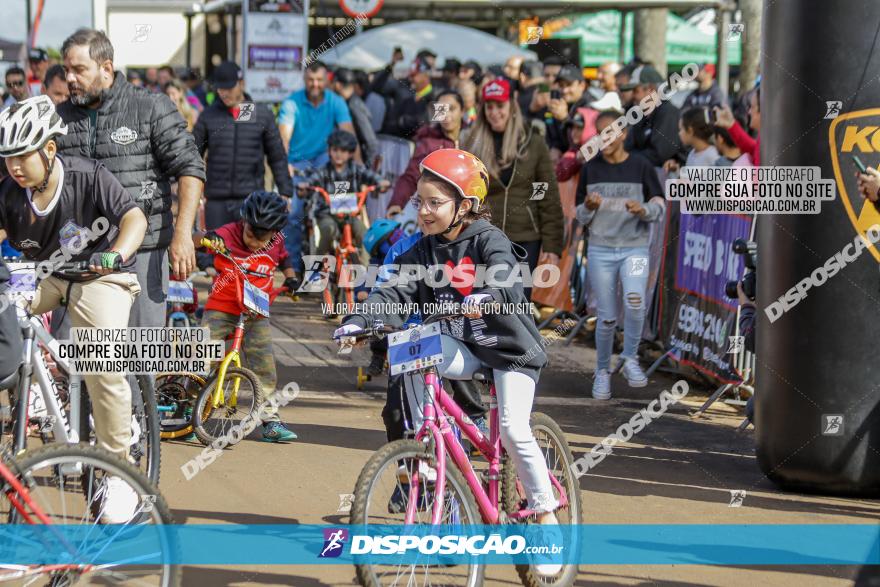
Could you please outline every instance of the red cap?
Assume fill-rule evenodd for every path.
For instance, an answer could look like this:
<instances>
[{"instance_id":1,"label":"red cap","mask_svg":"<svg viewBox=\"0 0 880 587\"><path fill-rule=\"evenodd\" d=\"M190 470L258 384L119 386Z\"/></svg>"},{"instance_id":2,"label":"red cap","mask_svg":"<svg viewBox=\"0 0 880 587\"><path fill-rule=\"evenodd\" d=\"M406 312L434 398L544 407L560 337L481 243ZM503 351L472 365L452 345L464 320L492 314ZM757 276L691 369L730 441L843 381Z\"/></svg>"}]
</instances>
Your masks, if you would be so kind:
<instances>
[{"instance_id":1,"label":"red cap","mask_svg":"<svg viewBox=\"0 0 880 587\"><path fill-rule=\"evenodd\" d=\"M716 67L714 63L708 63L704 65L702 69L707 72L710 76L714 78L716 75Z\"/></svg>"},{"instance_id":2,"label":"red cap","mask_svg":"<svg viewBox=\"0 0 880 587\"><path fill-rule=\"evenodd\" d=\"M508 81L504 79L496 79L484 85L482 92L482 101L485 102L489 101L506 102L510 100L510 85Z\"/></svg>"}]
</instances>

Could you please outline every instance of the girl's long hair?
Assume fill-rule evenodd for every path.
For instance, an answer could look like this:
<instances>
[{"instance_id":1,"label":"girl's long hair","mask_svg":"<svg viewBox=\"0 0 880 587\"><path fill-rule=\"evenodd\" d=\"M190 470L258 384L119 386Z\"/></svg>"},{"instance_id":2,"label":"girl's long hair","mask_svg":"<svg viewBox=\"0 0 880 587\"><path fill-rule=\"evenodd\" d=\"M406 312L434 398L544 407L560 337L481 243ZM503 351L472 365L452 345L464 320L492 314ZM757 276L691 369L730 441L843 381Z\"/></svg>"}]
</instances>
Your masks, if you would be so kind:
<instances>
[{"instance_id":1,"label":"girl's long hair","mask_svg":"<svg viewBox=\"0 0 880 587\"><path fill-rule=\"evenodd\" d=\"M186 89L179 80L173 79L165 83L162 91L167 94L167 88L172 87L176 88L180 94L180 97L175 105L187 124L187 130L192 131L197 117L197 112L188 101L186 95Z\"/></svg>"},{"instance_id":2,"label":"girl's long hair","mask_svg":"<svg viewBox=\"0 0 880 587\"><path fill-rule=\"evenodd\" d=\"M485 116L485 102L477 108L477 117L466 138L463 149L475 155L485 164L490 175L499 179L501 169L508 167L518 158L522 156L522 148L528 137L524 120L517 101L511 97L510 104L511 112L503 136L500 154L495 152L495 146L490 125Z\"/></svg>"}]
</instances>

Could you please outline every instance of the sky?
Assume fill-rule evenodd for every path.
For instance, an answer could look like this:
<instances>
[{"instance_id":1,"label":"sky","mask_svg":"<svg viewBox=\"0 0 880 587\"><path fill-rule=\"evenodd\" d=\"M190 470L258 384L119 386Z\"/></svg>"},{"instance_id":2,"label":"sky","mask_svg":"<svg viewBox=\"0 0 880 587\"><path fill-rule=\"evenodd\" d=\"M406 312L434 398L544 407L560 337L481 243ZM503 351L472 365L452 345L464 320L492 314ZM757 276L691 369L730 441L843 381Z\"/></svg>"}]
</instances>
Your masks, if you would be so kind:
<instances>
[{"instance_id":1,"label":"sky","mask_svg":"<svg viewBox=\"0 0 880 587\"><path fill-rule=\"evenodd\" d=\"M58 49L65 38L79 27L91 26L91 0L45 0L43 13L37 38L37 46L42 47L50 46ZM3 19L3 26L0 30L0 37L14 41L24 41L26 36L25 0L0 0L0 13ZM30 0L32 8L32 19L36 12L37 0Z\"/></svg>"}]
</instances>

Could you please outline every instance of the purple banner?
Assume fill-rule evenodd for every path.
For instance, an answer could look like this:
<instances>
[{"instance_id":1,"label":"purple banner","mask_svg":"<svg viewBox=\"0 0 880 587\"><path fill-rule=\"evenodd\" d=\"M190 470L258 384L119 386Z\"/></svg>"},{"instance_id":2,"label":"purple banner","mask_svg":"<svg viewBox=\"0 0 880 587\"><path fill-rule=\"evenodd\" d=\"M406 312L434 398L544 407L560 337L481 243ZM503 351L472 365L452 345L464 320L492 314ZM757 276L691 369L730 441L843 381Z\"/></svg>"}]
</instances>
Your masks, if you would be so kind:
<instances>
[{"instance_id":1,"label":"purple banner","mask_svg":"<svg viewBox=\"0 0 880 587\"><path fill-rule=\"evenodd\" d=\"M251 69L274 70L293 70L301 60L302 52L302 48L295 46L282 46L248 45L248 67Z\"/></svg>"},{"instance_id":2,"label":"purple banner","mask_svg":"<svg viewBox=\"0 0 880 587\"><path fill-rule=\"evenodd\" d=\"M732 243L738 238L748 239L751 220L733 215L699 215L681 214L680 219L675 285L675 290L687 292L730 309L736 310L736 302L726 297L724 292L726 282L739 280L742 275L744 264L742 257L732 252Z\"/></svg>"}]
</instances>

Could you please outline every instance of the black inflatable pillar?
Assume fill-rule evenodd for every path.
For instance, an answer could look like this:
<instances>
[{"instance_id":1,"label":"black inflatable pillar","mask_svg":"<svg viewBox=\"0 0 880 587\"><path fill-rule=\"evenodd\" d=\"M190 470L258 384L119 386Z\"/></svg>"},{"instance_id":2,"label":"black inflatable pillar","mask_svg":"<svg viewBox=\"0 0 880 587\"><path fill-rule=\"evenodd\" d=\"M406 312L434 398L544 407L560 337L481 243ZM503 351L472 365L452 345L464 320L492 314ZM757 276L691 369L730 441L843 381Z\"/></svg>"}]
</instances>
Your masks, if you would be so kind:
<instances>
[{"instance_id":1,"label":"black inflatable pillar","mask_svg":"<svg viewBox=\"0 0 880 587\"><path fill-rule=\"evenodd\" d=\"M880 253L870 247L819 286L809 289L805 298L771 322L764 308L811 274L821 282L826 262L844 249L852 259L857 232L880 221L880 213L856 193L852 155L857 155L866 165L880 168L880 2L811 0L800 2L768 2L764 12L761 99L761 166L820 166L823 178L836 178L837 200L822 203L820 215L760 215L757 226L758 264L756 406L757 458L762 471L773 481L790 490L843 494L877 495L880 491ZM838 118L829 118L829 102L842 102Z\"/></svg>"}]
</instances>

